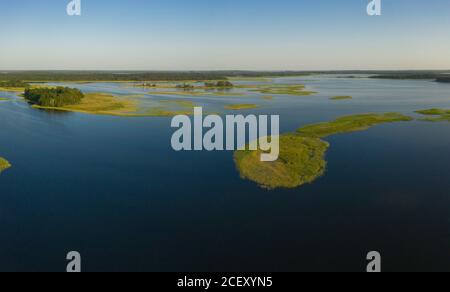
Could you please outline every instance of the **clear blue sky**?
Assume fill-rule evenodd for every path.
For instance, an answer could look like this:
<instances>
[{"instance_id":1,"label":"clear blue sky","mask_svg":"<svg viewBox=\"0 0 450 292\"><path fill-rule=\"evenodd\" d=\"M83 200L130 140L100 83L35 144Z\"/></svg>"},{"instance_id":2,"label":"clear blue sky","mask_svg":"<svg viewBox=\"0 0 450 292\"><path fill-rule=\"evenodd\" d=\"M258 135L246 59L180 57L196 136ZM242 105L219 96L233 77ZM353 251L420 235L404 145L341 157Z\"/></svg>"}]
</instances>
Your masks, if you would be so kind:
<instances>
[{"instance_id":1,"label":"clear blue sky","mask_svg":"<svg viewBox=\"0 0 450 292\"><path fill-rule=\"evenodd\" d=\"M82 0L82 17L69 17L66 13L66 6L70 0L2 0L0 4L0 69L79 69L196 70L241 69L267 70L382 69L450 69L450 0L383 0L383 16L370 18L366 13L367 0L142 0Z\"/></svg>"}]
</instances>

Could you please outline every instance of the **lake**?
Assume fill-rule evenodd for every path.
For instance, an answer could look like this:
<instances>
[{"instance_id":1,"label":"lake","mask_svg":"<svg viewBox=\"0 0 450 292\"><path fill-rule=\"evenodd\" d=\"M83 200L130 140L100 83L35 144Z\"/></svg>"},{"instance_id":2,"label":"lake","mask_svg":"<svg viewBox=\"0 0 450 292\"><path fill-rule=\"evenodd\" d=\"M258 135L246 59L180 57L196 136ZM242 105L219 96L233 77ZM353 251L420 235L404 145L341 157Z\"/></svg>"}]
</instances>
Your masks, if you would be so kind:
<instances>
[{"instance_id":1,"label":"lake","mask_svg":"<svg viewBox=\"0 0 450 292\"><path fill-rule=\"evenodd\" d=\"M328 167L325 175L311 184L295 189L264 190L252 182L240 179L231 152L174 152L171 147L171 118L159 117L133 118L50 112L34 109L11 93L0 92L0 97L10 97L12 101L0 101L0 154L14 166L0 175L0 221L2 225L0 236L0 271L65 271L67 252L74 250L81 252L85 271L365 271L367 253L374 250L382 253L384 271L450 271L450 122L434 123L419 121L381 125L367 131L334 136L326 139L331 145L327 155ZM120 95L143 94L142 103L150 104L156 100L190 99L213 112L229 113L222 108L229 103L255 103L262 107L240 113L280 114L281 132L293 131L302 125L333 120L339 116L371 112L399 112L417 117L413 111L432 108L450 108L450 85L430 81L386 80L330 75L304 77L274 78L271 82L279 84L303 84L318 94L310 96L274 95L272 100L265 100L259 94L216 96L169 96L112 83L68 84L87 92L106 92ZM329 101L330 96L351 95L353 100Z\"/></svg>"}]
</instances>

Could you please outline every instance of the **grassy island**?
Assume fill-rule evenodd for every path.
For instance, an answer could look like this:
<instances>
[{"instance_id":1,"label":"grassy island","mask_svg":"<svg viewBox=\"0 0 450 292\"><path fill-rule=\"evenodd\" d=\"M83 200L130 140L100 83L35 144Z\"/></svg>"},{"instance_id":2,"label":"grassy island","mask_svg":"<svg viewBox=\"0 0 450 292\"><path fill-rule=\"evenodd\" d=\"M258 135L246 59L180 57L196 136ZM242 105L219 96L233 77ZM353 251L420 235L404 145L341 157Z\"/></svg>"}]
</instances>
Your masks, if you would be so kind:
<instances>
[{"instance_id":1,"label":"grassy island","mask_svg":"<svg viewBox=\"0 0 450 292\"><path fill-rule=\"evenodd\" d=\"M256 89L249 90L254 92L258 92L265 95L284 95L303 96L307 96L315 94L317 92L310 91L306 91L304 85L283 85L273 84L271 85L263 85L257 86Z\"/></svg>"},{"instance_id":2,"label":"grassy island","mask_svg":"<svg viewBox=\"0 0 450 292\"><path fill-rule=\"evenodd\" d=\"M233 105L229 105L225 106L225 109L230 110L238 110L253 109L258 108L258 105L254 104L231 104Z\"/></svg>"},{"instance_id":3,"label":"grassy island","mask_svg":"<svg viewBox=\"0 0 450 292\"><path fill-rule=\"evenodd\" d=\"M345 100L350 100L354 98L351 96L334 96L336 97L331 97L330 100L336 100L334 101Z\"/></svg>"},{"instance_id":4,"label":"grassy island","mask_svg":"<svg viewBox=\"0 0 450 292\"><path fill-rule=\"evenodd\" d=\"M234 160L241 177L255 182L262 187L267 189L286 188L295 188L314 181L325 173L327 163L325 159L326 153L330 145L321 139L333 135L366 130L377 125L387 123L413 121L411 117L405 116L398 113L387 113L383 114L370 114L356 115L343 117L331 122L322 123L310 125L299 129L296 133L290 133L280 136L280 155L278 161L272 162L260 162L260 151L236 151L234 155Z\"/></svg>"},{"instance_id":5,"label":"grassy island","mask_svg":"<svg viewBox=\"0 0 450 292\"><path fill-rule=\"evenodd\" d=\"M11 167L11 164L5 159L1 157L0 158L0 173L7 169Z\"/></svg>"},{"instance_id":6,"label":"grassy island","mask_svg":"<svg viewBox=\"0 0 450 292\"><path fill-rule=\"evenodd\" d=\"M333 135L354 132L363 131L380 124L396 122L412 121L412 118L398 113L386 113L384 114L366 114L346 116L336 119L335 121L315 124L303 127L297 130L297 133L304 136L324 138Z\"/></svg>"},{"instance_id":7,"label":"grassy island","mask_svg":"<svg viewBox=\"0 0 450 292\"><path fill-rule=\"evenodd\" d=\"M242 178L250 180L255 182L262 187L267 189L284 188L295 188L313 181L324 174L326 166L325 154L330 144L317 138L305 137L295 134L288 134L280 136L280 155L278 161L272 162L260 162L261 151L236 151L234 157L235 162Z\"/></svg>"},{"instance_id":8,"label":"grassy island","mask_svg":"<svg viewBox=\"0 0 450 292\"><path fill-rule=\"evenodd\" d=\"M450 110L442 109L430 109L426 110L416 111L416 113L426 116L428 117L421 120L435 122L446 121L450 121Z\"/></svg>"}]
</instances>

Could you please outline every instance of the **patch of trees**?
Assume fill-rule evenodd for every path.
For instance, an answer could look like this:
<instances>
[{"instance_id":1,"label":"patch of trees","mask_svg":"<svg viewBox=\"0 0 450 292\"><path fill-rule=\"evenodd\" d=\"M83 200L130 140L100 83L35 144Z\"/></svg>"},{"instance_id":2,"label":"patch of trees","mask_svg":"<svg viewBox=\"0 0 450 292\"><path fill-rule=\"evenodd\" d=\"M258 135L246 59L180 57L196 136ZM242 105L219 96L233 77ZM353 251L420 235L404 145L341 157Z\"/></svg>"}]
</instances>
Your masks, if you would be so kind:
<instances>
[{"instance_id":1,"label":"patch of trees","mask_svg":"<svg viewBox=\"0 0 450 292\"><path fill-rule=\"evenodd\" d=\"M207 87L213 87L226 88L230 88L235 86L230 82L228 81L219 81L217 82L206 82L205 85Z\"/></svg>"},{"instance_id":2,"label":"patch of trees","mask_svg":"<svg viewBox=\"0 0 450 292\"><path fill-rule=\"evenodd\" d=\"M7 81L1 81L0 83L0 87L9 88L25 88L29 87L29 84L19 80L9 80Z\"/></svg>"},{"instance_id":3,"label":"patch of trees","mask_svg":"<svg viewBox=\"0 0 450 292\"><path fill-rule=\"evenodd\" d=\"M30 102L37 105L47 107L62 107L68 105L72 105L80 103L84 97L84 94L80 90L66 87L58 87L56 88L38 88L32 89L28 88L25 90L24 97Z\"/></svg>"},{"instance_id":4,"label":"patch of trees","mask_svg":"<svg viewBox=\"0 0 450 292\"><path fill-rule=\"evenodd\" d=\"M195 88L194 86L190 84L185 83L183 84L176 85L177 90L178 89L191 90Z\"/></svg>"}]
</instances>

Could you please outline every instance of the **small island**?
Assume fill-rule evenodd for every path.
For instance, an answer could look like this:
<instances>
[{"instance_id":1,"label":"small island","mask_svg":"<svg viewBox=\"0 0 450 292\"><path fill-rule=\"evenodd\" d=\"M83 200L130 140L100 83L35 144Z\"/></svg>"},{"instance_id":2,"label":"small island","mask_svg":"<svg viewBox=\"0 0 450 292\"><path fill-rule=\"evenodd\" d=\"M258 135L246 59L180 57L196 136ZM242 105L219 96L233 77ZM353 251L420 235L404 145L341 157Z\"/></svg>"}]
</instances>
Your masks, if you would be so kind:
<instances>
[{"instance_id":1,"label":"small island","mask_svg":"<svg viewBox=\"0 0 450 292\"><path fill-rule=\"evenodd\" d=\"M354 98L351 96L334 96L336 97L332 97L329 99L335 101L344 100L350 100Z\"/></svg>"},{"instance_id":2,"label":"small island","mask_svg":"<svg viewBox=\"0 0 450 292\"><path fill-rule=\"evenodd\" d=\"M450 110L444 109L427 109L429 110L424 110L416 111L416 113L417 113L428 117L421 119L423 121L438 122L445 121L449 121L450 123Z\"/></svg>"},{"instance_id":3,"label":"small island","mask_svg":"<svg viewBox=\"0 0 450 292\"><path fill-rule=\"evenodd\" d=\"M55 88L43 88L27 89L24 95L25 99L36 109L76 112L90 114L125 116L141 116L136 114L137 108L137 104L134 99L125 97L121 98L107 94L99 93L94 93L84 94L77 89L62 87Z\"/></svg>"},{"instance_id":4,"label":"small island","mask_svg":"<svg viewBox=\"0 0 450 292\"><path fill-rule=\"evenodd\" d=\"M0 173L11 167L11 164L5 159L1 157L0 158Z\"/></svg>"},{"instance_id":5,"label":"small island","mask_svg":"<svg viewBox=\"0 0 450 292\"><path fill-rule=\"evenodd\" d=\"M258 92L265 95L282 95L303 96L307 96L315 94L317 92L309 91L305 90L305 86L296 84L294 85L273 84L271 85L265 85L249 86L251 90L249 91Z\"/></svg>"},{"instance_id":6,"label":"small island","mask_svg":"<svg viewBox=\"0 0 450 292\"><path fill-rule=\"evenodd\" d=\"M280 136L280 155L278 161L272 162L261 162L259 158L262 151L236 151L234 155L234 160L241 177L255 182L262 187L270 190L278 188L295 188L313 182L325 173L327 163L325 159L326 153L330 145L322 139L332 135L363 131L380 124L396 122L408 122L413 120L412 118L398 113L387 113L383 114L365 114L342 117L330 122L308 125L297 130L297 132L285 134Z\"/></svg>"},{"instance_id":7,"label":"small island","mask_svg":"<svg viewBox=\"0 0 450 292\"><path fill-rule=\"evenodd\" d=\"M258 105L254 104L230 104L232 105L227 105L226 104L225 109L230 110L238 110L253 109L258 108Z\"/></svg>"}]
</instances>

